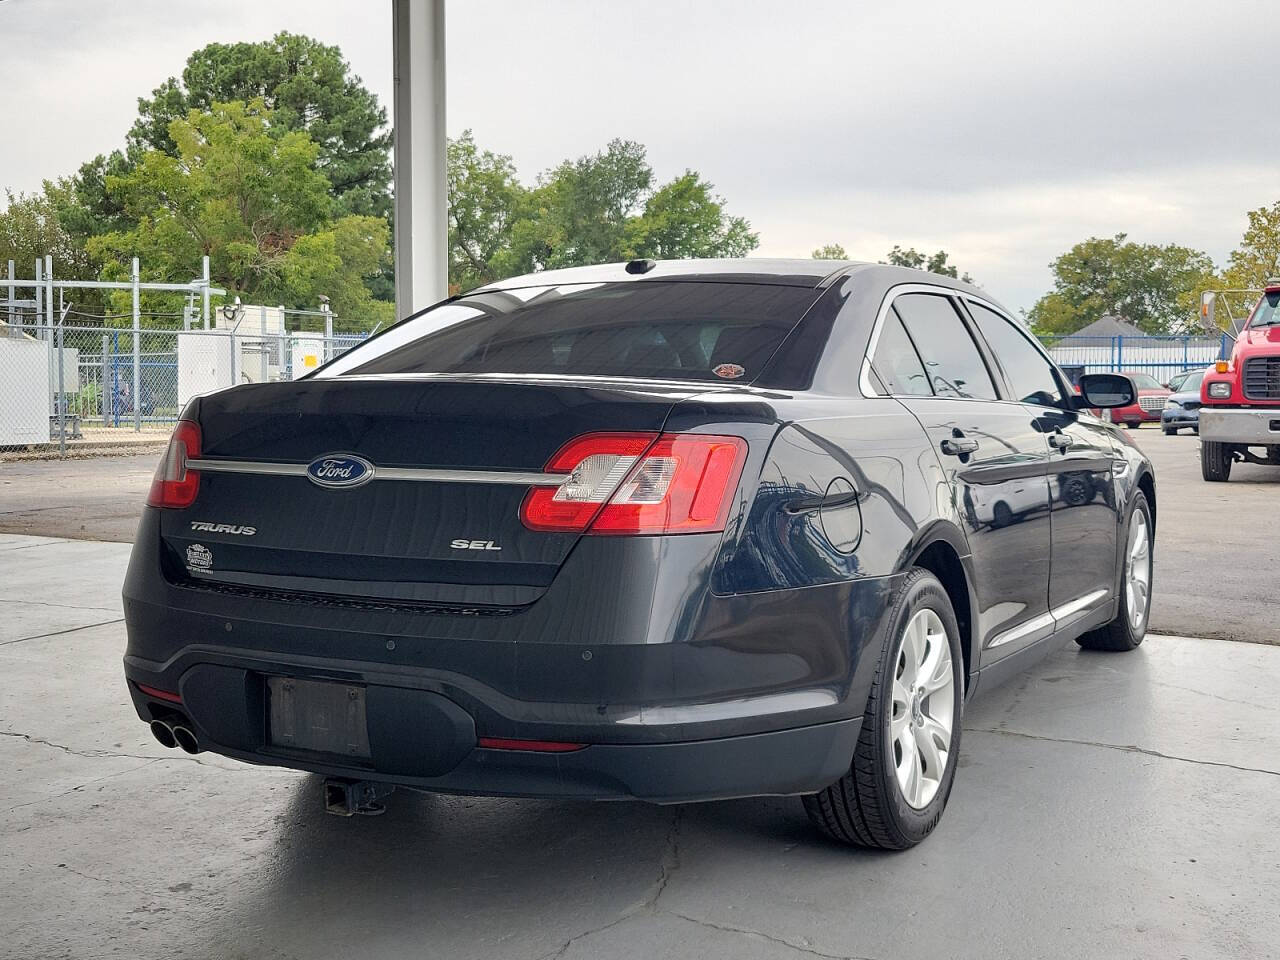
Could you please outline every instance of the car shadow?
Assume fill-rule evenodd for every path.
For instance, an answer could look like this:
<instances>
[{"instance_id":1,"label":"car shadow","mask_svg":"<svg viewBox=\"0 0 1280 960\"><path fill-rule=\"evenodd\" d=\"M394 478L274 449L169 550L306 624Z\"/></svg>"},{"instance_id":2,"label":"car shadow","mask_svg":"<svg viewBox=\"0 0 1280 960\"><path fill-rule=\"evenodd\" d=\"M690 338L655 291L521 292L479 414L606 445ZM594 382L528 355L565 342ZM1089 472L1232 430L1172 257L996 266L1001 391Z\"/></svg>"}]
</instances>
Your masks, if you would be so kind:
<instances>
[{"instance_id":1,"label":"car shadow","mask_svg":"<svg viewBox=\"0 0 1280 960\"><path fill-rule=\"evenodd\" d=\"M320 777L300 778L274 820L274 836L257 869L245 871L207 929L214 956L258 956L265 938L291 956L327 955L336 942L359 942L363 956L405 955L434 942L433 956L534 957L553 952L570 937L653 907L682 860L705 853L713 873L732 867L719 857L751 856L756 864L800 847L820 858L879 857L829 842L812 829L797 798L760 798L662 807L636 802L585 802L456 797L397 790L381 816L338 818L322 811Z\"/></svg>"}]
</instances>

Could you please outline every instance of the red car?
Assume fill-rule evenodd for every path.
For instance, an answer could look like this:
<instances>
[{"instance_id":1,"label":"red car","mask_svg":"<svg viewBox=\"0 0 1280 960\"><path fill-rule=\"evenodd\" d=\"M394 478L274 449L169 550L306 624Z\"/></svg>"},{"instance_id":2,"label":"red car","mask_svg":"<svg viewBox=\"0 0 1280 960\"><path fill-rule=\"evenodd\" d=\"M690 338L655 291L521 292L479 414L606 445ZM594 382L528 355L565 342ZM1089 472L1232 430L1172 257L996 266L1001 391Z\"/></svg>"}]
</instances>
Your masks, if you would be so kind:
<instances>
[{"instance_id":1,"label":"red car","mask_svg":"<svg viewBox=\"0 0 1280 960\"><path fill-rule=\"evenodd\" d=\"M1122 423L1134 430L1143 423L1150 422L1159 424L1166 399L1172 392L1148 374L1140 373L1121 373L1132 381L1137 399L1135 403L1128 406L1111 409L1111 420L1116 424Z\"/></svg>"}]
</instances>

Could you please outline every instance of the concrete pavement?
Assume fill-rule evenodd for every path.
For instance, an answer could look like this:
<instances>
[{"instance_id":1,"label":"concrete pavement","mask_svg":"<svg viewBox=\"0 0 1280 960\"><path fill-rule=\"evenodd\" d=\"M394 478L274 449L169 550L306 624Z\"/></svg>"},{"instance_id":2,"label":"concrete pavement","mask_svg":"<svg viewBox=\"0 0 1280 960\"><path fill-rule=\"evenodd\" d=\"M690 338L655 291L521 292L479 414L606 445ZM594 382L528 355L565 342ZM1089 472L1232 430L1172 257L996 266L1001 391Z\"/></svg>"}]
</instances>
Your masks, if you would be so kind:
<instances>
[{"instance_id":1,"label":"concrete pavement","mask_svg":"<svg viewBox=\"0 0 1280 960\"><path fill-rule=\"evenodd\" d=\"M1154 636L1131 655L1090 654L1069 645L1026 675L976 701L968 711L957 783L943 824L925 844L903 854L874 854L835 847L812 832L796 800L752 800L678 807L454 798L397 792L383 817L341 820L322 813L318 778L161 749L131 711L119 669L124 640L119 595L128 546L0 535L0 860L0 955L18 957L257 957L624 958L793 958L1268 957L1280 954L1280 843L1276 807L1280 789L1280 647Z\"/></svg>"}]
</instances>

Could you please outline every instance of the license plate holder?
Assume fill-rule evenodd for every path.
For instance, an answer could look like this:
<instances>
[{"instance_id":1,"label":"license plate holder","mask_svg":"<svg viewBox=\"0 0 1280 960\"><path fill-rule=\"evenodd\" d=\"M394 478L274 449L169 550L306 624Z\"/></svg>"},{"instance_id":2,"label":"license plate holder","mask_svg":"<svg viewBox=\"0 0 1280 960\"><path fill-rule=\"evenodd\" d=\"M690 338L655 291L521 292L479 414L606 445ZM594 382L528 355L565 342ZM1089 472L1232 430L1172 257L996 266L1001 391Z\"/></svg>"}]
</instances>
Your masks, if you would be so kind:
<instances>
[{"instance_id":1,"label":"license plate holder","mask_svg":"<svg viewBox=\"0 0 1280 960\"><path fill-rule=\"evenodd\" d=\"M267 678L269 698L268 739L271 746L285 749L328 754L363 760L371 759L368 736L365 687L341 682L306 680L291 677L271 676Z\"/></svg>"}]
</instances>

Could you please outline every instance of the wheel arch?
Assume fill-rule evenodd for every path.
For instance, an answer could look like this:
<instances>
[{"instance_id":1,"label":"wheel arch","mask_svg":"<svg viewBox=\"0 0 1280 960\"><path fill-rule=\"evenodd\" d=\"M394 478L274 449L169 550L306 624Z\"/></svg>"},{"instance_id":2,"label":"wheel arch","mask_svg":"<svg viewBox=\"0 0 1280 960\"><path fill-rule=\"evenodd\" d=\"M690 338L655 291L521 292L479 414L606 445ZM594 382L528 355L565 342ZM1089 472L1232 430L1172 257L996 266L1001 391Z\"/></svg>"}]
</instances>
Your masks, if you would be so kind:
<instances>
[{"instance_id":1,"label":"wheel arch","mask_svg":"<svg viewBox=\"0 0 1280 960\"><path fill-rule=\"evenodd\" d=\"M1154 476L1150 470L1143 470L1139 475L1136 484L1137 489L1145 495L1151 515L1153 532L1156 528L1157 516L1157 502Z\"/></svg>"},{"instance_id":2,"label":"wheel arch","mask_svg":"<svg viewBox=\"0 0 1280 960\"><path fill-rule=\"evenodd\" d=\"M967 545L960 531L944 523L938 523L916 545L904 566L904 570L917 566L928 570L940 581L952 604L960 631L960 643L963 657L966 693L971 689L975 678L974 642L976 601Z\"/></svg>"}]
</instances>

